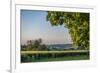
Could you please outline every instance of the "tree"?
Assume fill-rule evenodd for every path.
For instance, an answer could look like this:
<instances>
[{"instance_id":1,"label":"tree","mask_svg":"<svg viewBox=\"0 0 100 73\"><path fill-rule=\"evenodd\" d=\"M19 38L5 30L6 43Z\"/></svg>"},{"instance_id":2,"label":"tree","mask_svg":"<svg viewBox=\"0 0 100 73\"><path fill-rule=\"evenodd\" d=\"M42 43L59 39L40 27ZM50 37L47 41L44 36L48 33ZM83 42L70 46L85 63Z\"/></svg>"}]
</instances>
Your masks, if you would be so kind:
<instances>
[{"instance_id":1,"label":"tree","mask_svg":"<svg viewBox=\"0 0 100 73\"><path fill-rule=\"evenodd\" d=\"M33 41L32 40L28 40L27 43L27 50L32 50L33 46Z\"/></svg>"},{"instance_id":2,"label":"tree","mask_svg":"<svg viewBox=\"0 0 100 73\"><path fill-rule=\"evenodd\" d=\"M42 43L42 39L36 39L38 40L34 40L34 48L38 48L41 44Z\"/></svg>"},{"instance_id":3,"label":"tree","mask_svg":"<svg viewBox=\"0 0 100 73\"><path fill-rule=\"evenodd\" d=\"M48 50L47 46L44 44L43 44L39 46L39 50L44 51Z\"/></svg>"},{"instance_id":4,"label":"tree","mask_svg":"<svg viewBox=\"0 0 100 73\"><path fill-rule=\"evenodd\" d=\"M41 46L42 42L42 39L40 38L41 39L32 40L28 40L27 43L27 50L40 50L40 48L42 45ZM43 44L43 46L44 46L44 45Z\"/></svg>"},{"instance_id":5,"label":"tree","mask_svg":"<svg viewBox=\"0 0 100 73\"><path fill-rule=\"evenodd\" d=\"M89 49L89 13L85 13L75 12L61 12L51 11L46 12L48 13L46 18L48 22L49 20L52 26L54 26L64 25L65 28L68 28L70 34L73 42L73 47L77 47L78 45L79 49Z\"/></svg>"},{"instance_id":6,"label":"tree","mask_svg":"<svg viewBox=\"0 0 100 73\"><path fill-rule=\"evenodd\" d=\"M21 51L25 51L27 47L25 44L23 45L21 45Z\"/></svg>"},{"instance_id":7,"label":"tree","mask_svg":"<svg viewBox=\"0 0 100 73\"><path fill-rule=\"evenodd\" d=\"M42 43L42 39L40 38L38 39L39 43Z\"/></svg>"}]
</instances>

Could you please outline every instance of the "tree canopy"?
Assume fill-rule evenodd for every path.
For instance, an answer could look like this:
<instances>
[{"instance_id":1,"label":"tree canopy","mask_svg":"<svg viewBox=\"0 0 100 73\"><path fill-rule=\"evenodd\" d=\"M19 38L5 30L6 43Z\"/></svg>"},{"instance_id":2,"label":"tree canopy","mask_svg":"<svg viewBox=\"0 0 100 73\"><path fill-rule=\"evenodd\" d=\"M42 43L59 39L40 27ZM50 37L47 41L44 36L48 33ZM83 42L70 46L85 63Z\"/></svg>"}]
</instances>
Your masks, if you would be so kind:
<instances>
[{"instance_id":1,"label":"tree canopy","mask_svg":"<svg viewBox=\"0 0 100 73\"><path fill-rule=\"evenodd\" d=\"M49 20L52 26L54 26L64 25L65 28L68 28L70 34L73 42L73 47L76 48L74 47L79 47L79 49L89 49L89 13L74 12L63 12L51 11L46 12L48 13L46 18L48 22Z\"/></svg>"}]
</instances>

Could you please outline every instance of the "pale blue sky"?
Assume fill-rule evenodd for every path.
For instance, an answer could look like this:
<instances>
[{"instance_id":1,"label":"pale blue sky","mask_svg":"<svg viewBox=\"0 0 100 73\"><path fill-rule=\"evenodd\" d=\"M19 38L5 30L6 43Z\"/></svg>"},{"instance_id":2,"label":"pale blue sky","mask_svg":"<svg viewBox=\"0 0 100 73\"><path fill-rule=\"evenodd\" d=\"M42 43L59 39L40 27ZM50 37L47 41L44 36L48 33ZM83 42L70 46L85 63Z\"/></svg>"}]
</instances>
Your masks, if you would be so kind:
<instances>
[{"instance_id":1,"label":"pale blue sky","mask_svg":"<svg viewBox=\"0 0 100 73\"><path fill-rule=\"evenodd\" d=\"M24 44L25 44L27 40L32 40L39 39L39 38L43 39L43 43L48 44L63 44L72 43L70 36L68 32L68 29L66 28L63 27L65 26L53 26L49 23L51 22L46 21L46 17L47 13L46 11L42 11L30 10L21 10L21 43Z\"/></svg>"}]
</instances>

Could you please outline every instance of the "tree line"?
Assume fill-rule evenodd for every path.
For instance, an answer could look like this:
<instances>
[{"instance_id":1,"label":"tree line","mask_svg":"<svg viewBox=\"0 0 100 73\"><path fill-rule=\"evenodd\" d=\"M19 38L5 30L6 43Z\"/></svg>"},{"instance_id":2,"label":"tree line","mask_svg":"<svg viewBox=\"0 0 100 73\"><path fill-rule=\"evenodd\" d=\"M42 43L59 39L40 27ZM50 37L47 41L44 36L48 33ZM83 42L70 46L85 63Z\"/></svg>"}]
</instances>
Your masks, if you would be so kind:
<instances>
[{"instance_id":1,"label":"tree line","mask_svg":"<svg viewBox=\"0 0 100 73\"><path fill-rule=\"evenodd\" d=\"M27 45L21 45L21 50L23 51L27 51L31 50L36 51L41 51L48 50L47 46L46 45L42 43L42 39L41 38L39 39L33 40L29 40L27 41Z\"/></svg>"}]
</instances>

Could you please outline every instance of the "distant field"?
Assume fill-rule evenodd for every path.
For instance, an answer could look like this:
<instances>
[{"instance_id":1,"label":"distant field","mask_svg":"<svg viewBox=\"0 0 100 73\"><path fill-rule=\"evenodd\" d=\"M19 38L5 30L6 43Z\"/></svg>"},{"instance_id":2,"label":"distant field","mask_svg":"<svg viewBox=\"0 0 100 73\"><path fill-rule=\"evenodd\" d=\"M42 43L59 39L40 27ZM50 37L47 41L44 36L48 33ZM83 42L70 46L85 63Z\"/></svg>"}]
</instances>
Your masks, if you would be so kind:
<instances>
[{"instance_id":1,"label":"distant field","mask_svg":"<svg viewBox=\"0 0 100 73\"><path fill-rule=\"evenodd\" d=\"M68 50L64 51L21 51L22 56L24 54L42 54L55 53L80 53L89 52L89 50Z\"/></svg>"}]
</instances>

